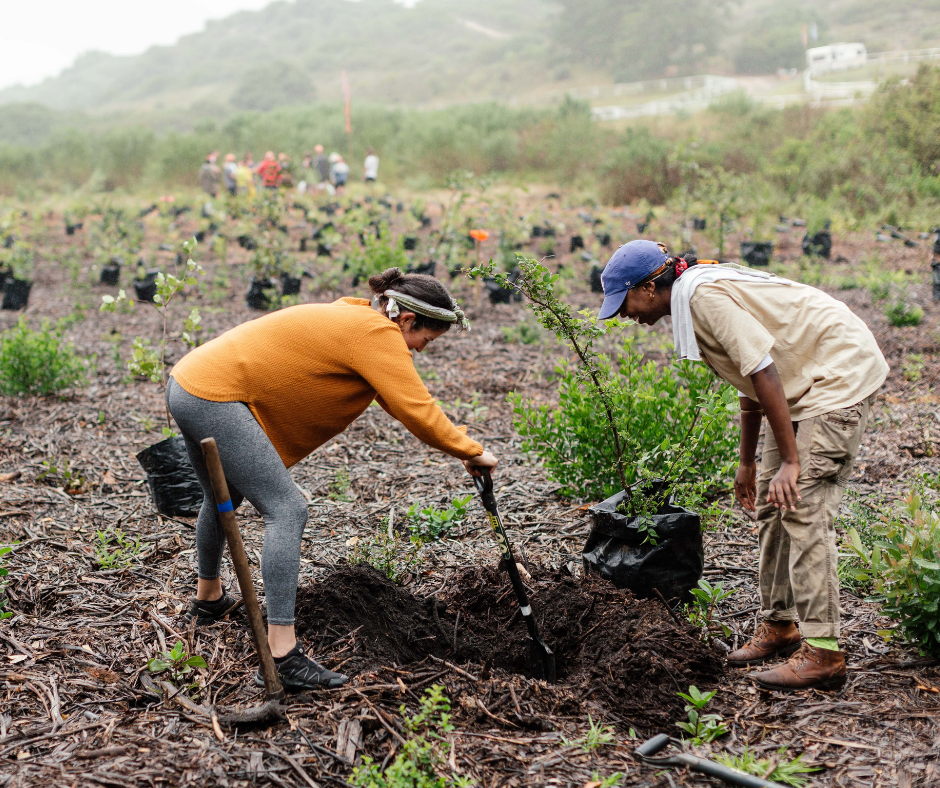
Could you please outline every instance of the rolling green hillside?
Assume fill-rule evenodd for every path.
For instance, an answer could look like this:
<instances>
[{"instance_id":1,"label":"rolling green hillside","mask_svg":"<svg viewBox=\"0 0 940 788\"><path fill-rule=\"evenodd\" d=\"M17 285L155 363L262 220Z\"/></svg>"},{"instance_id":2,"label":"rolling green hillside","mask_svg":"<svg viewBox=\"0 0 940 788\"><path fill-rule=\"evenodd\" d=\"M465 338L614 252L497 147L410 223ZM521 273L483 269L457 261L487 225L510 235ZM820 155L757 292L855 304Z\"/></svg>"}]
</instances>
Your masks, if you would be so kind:
<instances>
[{"instance_id":1,"label":"rolling green hillside","mask_svg":"<svg viewBox=\"0 0 940 788\"><path fill-rule=\"evenodd\" d=\"M422 0L410 9L389 0L280 0L257 12L242 12L208 24L205 30L136 56L114 56L98 52L85 54L60 75L33 86L0 90L0 141L38 145L57 128L101 129L138 124L159 132L199 129L200 124L225 122L236 113L341 100L340 72L347 71L356 103L432 108L467 102L497 101L508 105L540 92L654 77L702 73L761 74L802 65L801 25L814 23L819 35L816 44L860 39L871 50L940 46L940 7L935 0L658 0Z\"/></svg>"},{"instance_id":2,"label":"rolling green hillside","mask_svg":"<svg viewBox=\"0 0 940 788\"><path fill-rule=\"evenodd\" d=\"M314 96L329 100L340 97L340 70L347 69L355 96L368 101L416 103L449 98L456 92L490 98L505 92L505 87L540 78L534 65L544 60L553 5L539 0L424 0L411 10L388 0L298 0L294 3L276 2L258 12L242 12L209 24L204 31L183 37L176 45L154 47L139 56L117 57L102 53L85 54L59 76L32 87L0 90L0 102L37 102L56 109L107 112L130 109L148 111L174 106L200 108L209 115L230 104L240 109L267 109L276 104L300 103ZM293 91L282 91L272 75L271 63L292 82Z\"/></svg>"}]
</instances>

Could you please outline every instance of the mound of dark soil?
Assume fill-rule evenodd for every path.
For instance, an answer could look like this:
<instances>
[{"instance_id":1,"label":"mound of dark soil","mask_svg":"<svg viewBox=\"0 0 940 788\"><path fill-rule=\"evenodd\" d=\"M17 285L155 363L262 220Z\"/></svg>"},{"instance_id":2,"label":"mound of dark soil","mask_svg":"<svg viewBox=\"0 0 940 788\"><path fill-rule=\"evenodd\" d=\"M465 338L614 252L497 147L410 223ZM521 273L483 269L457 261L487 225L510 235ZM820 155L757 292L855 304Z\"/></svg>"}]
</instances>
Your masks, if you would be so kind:
<instances>
[{"instance_id":1,"label":"mound of dark soil","mask_svg":"<svg viewBox=\"0 0 940 788\"><path fill-rule=\"evenodd\" d=\"M318 583L298 589L295 611L296 632L312 644L312 652L324 658L331 669L341 669L350 675L384 666L394 666L422 660L429 654L452 654L434 619L431 600L421 598L393 583L371 566L343 566Z\"/></svg>"},{"instance_id":2,"label":"mound of dark soil","mask_svg":"<svg viewBox=\"0 0 940 788\"><path fill-rule=\"evenodd\" d=\"M418 661L431 654L448 660L471 663L528 676L532 675L527 634L506 574L494 568L469 567L454 574L438 600L418 597L391 582L370 567L343 567L316 584L299 590L297 602L297 632L306 636L330 667L352 673ZM700 641L695 627L675 623L660 603L636 598L601 579L589 576L581 580L555 573L540 572L532 582L531 601L543 638L556 654L559 683L578 692L582 699L594 698L631 719L660 725L682 712L675 693L693 684L703 687L715 684L724 671L720 654Z\"/></svg>"},{"instance_id":3,"label":"mound of dark soil","mask_svg":"<svg viewBox=\"0 0 940 788\"><path fill-rule=\"evenodd\" d=\"M690 625L678 625L659 602L636 599L627 591L616 588L606 581L590 575L581 580L569 576L543 573L535 578L531 602L543 640L554 650L559 681L599 700L605 700L625 715L643 719L682 710L682 703L674 694L692 684L702 687L714 684L724 672L722 655L700 641L698 631ZM530 676L527 633L506 575L493 568L469 568L460 571L445 591L449 617L459 611L462 641L458 644L459 657Z\"/></svg>"}]
</instances>

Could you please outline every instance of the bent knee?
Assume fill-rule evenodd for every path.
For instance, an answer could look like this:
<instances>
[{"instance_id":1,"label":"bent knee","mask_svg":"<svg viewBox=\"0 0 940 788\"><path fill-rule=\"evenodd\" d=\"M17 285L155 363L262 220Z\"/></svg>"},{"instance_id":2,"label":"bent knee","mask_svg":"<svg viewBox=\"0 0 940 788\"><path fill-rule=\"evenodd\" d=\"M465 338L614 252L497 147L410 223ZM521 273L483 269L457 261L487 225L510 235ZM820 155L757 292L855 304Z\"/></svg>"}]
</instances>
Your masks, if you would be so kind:
<instances>
[{"instance_id":1,"label":"bent knee","mask_svg":"<svg viewBox=\"0 0 940 788\"><path fill-rule=\"evenodd\" d=\"M278 518L292 525L300 530L304 528L308 518L308 508L306 500L299 490L295 490L294 494L289 495L280 501L276 508Z\"/></svg>"}]
</instances>

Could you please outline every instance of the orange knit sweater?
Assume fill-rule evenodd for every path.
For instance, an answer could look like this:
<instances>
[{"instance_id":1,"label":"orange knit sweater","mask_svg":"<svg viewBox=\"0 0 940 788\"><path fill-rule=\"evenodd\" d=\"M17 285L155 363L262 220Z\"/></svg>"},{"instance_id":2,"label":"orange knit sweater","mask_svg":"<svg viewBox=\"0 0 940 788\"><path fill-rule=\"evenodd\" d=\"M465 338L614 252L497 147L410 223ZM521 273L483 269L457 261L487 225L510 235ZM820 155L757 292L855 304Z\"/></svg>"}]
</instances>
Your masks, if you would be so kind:
<instances>
[{"instance_id":1,"label":"orange knit sweater","mask_svg":"<svg viewBox=\"0 0 940 788\"><path fill-rule=\"evenodd\" d=\"M347 428L374 400L426 444L463 460L482 454L483 447L450 422L421 381L399 327L382 314L372 309L367 299L342 298L333 303L292 306L240 325L188 353L170 373L189 394L215 402L244 401L272 442L288 468Z\"/></svg>"}]
</instances>

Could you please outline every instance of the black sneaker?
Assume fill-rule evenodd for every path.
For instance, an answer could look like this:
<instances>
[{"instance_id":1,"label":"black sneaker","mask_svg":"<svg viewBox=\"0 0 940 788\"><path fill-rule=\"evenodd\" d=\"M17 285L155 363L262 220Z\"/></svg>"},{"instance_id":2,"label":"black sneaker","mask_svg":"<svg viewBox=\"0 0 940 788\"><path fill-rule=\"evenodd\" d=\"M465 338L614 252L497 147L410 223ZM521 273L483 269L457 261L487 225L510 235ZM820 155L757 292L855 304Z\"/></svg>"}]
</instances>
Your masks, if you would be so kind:
<instances>
[{"instance_id":1,"label":"black sneaker","mask_svg":"<svg viewBox=\"0 0 940 788\"><path fill-rule=\"evenodd\" d=\"M282 684L286 690L300 691L321 688L331 689L340 687L348 681L348 676L331 671L305 655L302 644L298 641L294 648L282 658L274 658L275 666ZM264 682L260 669L255 673L254 682L257 687L264 687Z\"/></svg>"},{"instance_id":2,"label":"black sneaker","mask_svg":"<svg viewBox=\"0 0 940 788\"><path fill-rule=\"evenodd\" d=\"M188 611L184 615L184 619L188 624L195 618L197 625L207 625L219 621L240 604L240 600L231 597L223 586L222 595L218 600L212 601L199 600L195 598L191 599Z\"/></svg>"}]
</instances>

